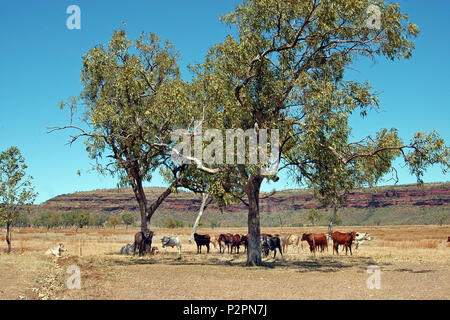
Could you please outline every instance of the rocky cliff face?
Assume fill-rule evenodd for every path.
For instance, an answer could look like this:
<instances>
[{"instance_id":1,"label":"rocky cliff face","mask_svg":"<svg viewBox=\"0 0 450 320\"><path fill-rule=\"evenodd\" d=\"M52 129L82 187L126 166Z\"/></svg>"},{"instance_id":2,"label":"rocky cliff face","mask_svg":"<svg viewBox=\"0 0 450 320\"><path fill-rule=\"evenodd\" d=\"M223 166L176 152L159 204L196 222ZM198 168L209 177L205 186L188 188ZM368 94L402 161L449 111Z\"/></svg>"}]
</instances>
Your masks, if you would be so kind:
<instances>
[{"instance_id":1,"label":"rocky cliff face","mask_svg":"<svg viewBox=\"0 0 450 320\"><path fill-rule=\"evenodd\" d=\"M450 183L442 184L427 184L421 188L414 185L383 187L376 192L368 190L359 190L350 194L344 208L380 208L392 206L406 206L429 207L433 206L444 207L450 207ZM113 212L134 211L138 210L134 196L130 189L119 190L113 189L77 193L58 196L43 203L40 207L45 210L66 211L81 209L89 210L95 212ZM287 190L278 192L274 196L261 200L260 208L262 212L280 211L293 211L305 209L321 209L320 203L314 199L313 194L303 190ZM157 211L176 212L196 212L200 205L200 198L192 193L184 192L170 195ZM243 204L236 204L228 207L227 212L238 213L248 211ZM147 190L149 201L154 200L163 189L159 188L148 188ZM213 206L209 208L218 210Z\"/></svg>"}]
</instances>

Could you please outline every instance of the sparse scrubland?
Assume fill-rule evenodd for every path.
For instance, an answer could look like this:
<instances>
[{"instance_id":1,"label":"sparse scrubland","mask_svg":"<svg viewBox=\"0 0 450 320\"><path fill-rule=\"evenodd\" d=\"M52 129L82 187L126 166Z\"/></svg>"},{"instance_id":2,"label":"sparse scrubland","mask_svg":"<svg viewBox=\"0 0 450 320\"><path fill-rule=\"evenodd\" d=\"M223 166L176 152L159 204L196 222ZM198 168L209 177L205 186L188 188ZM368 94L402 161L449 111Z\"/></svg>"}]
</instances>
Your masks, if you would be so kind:
<instances>
[{"instance_id":1,"label":"sparse scrubland","mask_svg":"<svg viewBox=\"0 0 450 320\"><path fill-rule=\"evenodd\" d=\"M5 241L0 244L0 270L2 277L0 284L0 298L5 299L237 299L338 299L448 299L450 292L450 246L446 239L450 234L450 226L338 226L335 230L368 232L373 239L363 244L352 256L343 254L333 256L330 245L328 252L311 255L305 241L302 248L289 247L283 258L277 256L275 261L270 254L264 261L264 267L245 267L246 255L241 247L241 254L220 254L212 245L210 253L197 254L195 245L188 242L190 228L169 229L154 228L153 246L159 246L160 254L141 258L119 254L120 248L133 240L137 228L83 229L49 230L29 228L13 231L13 251L7 256ZM66 282L69 276L66 272L70 265L79 266L81 273L81 290L67 290ZM162 248L160 240L164 235L180 235L182 242L182 258L178 259L177 248L168 248L166 254ZM367 289L366 282L368 277L367 266L378 265L381 271L381 289ZM327 232L325 227L278 228L263 228L262 232L279 233ZM246 234L246 228L200 228L199 233L217 234L224 232ZM68 250L58 259L43 255L46 250L54 247L61 241ZM306 288L315 295L305 294Z\"/></svg>"}]
</instances>

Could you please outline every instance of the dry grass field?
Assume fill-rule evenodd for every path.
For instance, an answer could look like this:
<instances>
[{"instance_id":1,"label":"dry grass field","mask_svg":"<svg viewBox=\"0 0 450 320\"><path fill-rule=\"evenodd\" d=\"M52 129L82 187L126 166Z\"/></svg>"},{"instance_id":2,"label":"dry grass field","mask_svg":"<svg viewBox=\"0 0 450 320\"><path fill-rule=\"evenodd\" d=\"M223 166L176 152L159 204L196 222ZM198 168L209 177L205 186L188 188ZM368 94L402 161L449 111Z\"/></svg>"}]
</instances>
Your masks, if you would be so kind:
<instances>
[{"instance_id":1,"label":"dry grass field","mask_svg":"<svg viewBox=\"0 0 450 320\"><path fill-rule=\"evenodd\" d=\"M105 229L59 230L26 229L13 232L13 252L7 256L4 238L0 244L0 299L209 299L420 299L450 299L450 248L447 238L450 234L450 226L403 226L351 227L339 226L336 231L358 231L371 233L372 241L364 243L354 255L332 255L331 245L328 252L311 255L306 243L299 249L292 247L281 257L273 259L271 255L264 259L264 267L245 267L246 254L220 254L213 246L210 253L197 254L195 244L188 244L190 229L155 229L153 245L160 247L160 254L141 258L119 254L120 247L133 240L136 229ZM165 254L160 241L163 235L180 235L184 251L180 260L176 248L168 248ZM66 281L71 275L65 272L70 265L79 266L81 273L81 290L67 290ZM366 283L368 277L367 268L372 265L379 266L381 274L381 289L368 289ZM62 258L56 259L44 255L45 250L56 246L61 241L67 249ZM326 227L283 228L282 233L326 232ZM199 233L217 234L223 232L246 233L245 228L213 229L202 228ZM263 228L263 232L280 234L280 228Z\"/></svg>"}]
</instances>

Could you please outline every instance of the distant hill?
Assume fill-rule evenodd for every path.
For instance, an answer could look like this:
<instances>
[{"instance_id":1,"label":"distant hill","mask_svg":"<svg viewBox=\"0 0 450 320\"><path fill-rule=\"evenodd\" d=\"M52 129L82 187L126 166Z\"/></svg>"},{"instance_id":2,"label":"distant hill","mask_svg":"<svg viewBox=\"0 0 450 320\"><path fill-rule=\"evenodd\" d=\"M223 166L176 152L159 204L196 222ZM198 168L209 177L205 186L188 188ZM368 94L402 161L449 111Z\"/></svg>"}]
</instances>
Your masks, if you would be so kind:
<instances>
[{"instance_id":1,"label":"distant hill","mask_svg":"<svg viewBox=\"0 0 450 320\"><path fill-rule=\"evenodd\" d=\"M450 183L432 183L419 187L415 185L407 185L379 187L375 191L366 189L357 190L349 195L347 202L338 212L345 225L391 224L437 224L444 216L445 223L450 223ZM92 214L104 213L111 215L120 215L128 211L138 216L138 206L131 189L108 189L60 195L45 202L38 207L39 211L45 210L54 211L69 211L78 209L89 210ZM326 217L332 211L322 207L310 190L300 189L292 189L278 192L266 199L262 199L260 204L261 214L261 222L263 226L292 225L308 224L306 217L311 209L319 209ZM167 217L172 217L183 221L186 225L190 225L194 222L200 203L200 197L190 192L180 191L175 194L171 194L160 207L152 219L152 225L162 225ZM245 226L247 222L247 208L242 204L235 204L228 207L222 215L215 205L208 207L203 219L203 224L207 226L212 222L225 226ZM147 197L151 202L165 189L161 188L146 188ZM326 223L325 219L322 224Z\"/></svg>"}]
</instances>

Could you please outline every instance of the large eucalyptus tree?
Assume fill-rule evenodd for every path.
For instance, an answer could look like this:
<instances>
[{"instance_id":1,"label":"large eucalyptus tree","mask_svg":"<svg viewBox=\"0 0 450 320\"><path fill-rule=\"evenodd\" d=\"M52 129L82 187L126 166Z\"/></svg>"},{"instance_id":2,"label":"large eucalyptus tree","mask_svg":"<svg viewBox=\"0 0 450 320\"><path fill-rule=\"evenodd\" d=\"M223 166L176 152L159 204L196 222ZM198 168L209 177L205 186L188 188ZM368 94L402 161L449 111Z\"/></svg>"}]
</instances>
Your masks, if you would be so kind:
<instances>
[{"instance_id":1,"label":"large eucalyptus tree","mask_svg":"<svg viewBox=\"0 0 450 320\"><path fill-rule=\"evenodd\" d=\"M441 164L444 170L448 169L449 149L436 132L417 132L408 143L403 142L395 128L384 128L358 141L351 141L352 131L349 123L350 115L358 113L365 119L371 110L379 108L378 97L369 83L346 79L345 72L358 57L384 57L390 60L409 58L415 46L410 39L418 35L418 28L400 9L399 5L382 1L362 0L248 0L221 19L231 26L234 33L210 49L204 63L194 67L194 110L204 109L203 129L207 126L224 131L229 129L279 130L279 149L274 158L279 159L277 173L267 173L264 161L257 164L208 164L197 157L187 157L203 172L211 175L207 183L209 193L228 202L238 199L248 205L248 223L249 241L247 265L261 265L259 201L261 185L264 179L276 181L279 170L289 169L296 181L314 189L323 199L338 203L346 192L358 186L372 186L393 169L394 160L401 157L420 183L425 169L432 164Z\"/></svg>"},{"instance_id":2,"label":"large eucalyptus tree","mask_svg":"<svg viewBox=\"0 0 450 320\"><path fill-rule=\"evenodd\" d=\"M170 133L173 128L186 126L186 104L188 100L188 84L182 81L177 64L178 54L170 43L164 42L154 34L143 34L135 41L129 40L124 29L114 32L108 44L92 48L82 59L83 64L81 75L83 90L78 97L69 98L68 102L61 102L61 108L69 109L70 121L66 126L49 128L49 133L58 130L72 130L76 133L71 137L69 144L83 138L90 158L95 160L97 170L101 173L118 177L120 186L131 186L138 204L141 216L141 230L146 231L152 216L163 200L182 184L184 170L187 165L173 163L167 148L160 143L170 144ZM144 190L144 183L151 180L153 172L159 168L163 171L163 175L170 185L150 204ZM80 108L83 115L78 119L76 115Z\"/></svg>"}]
</instances>

